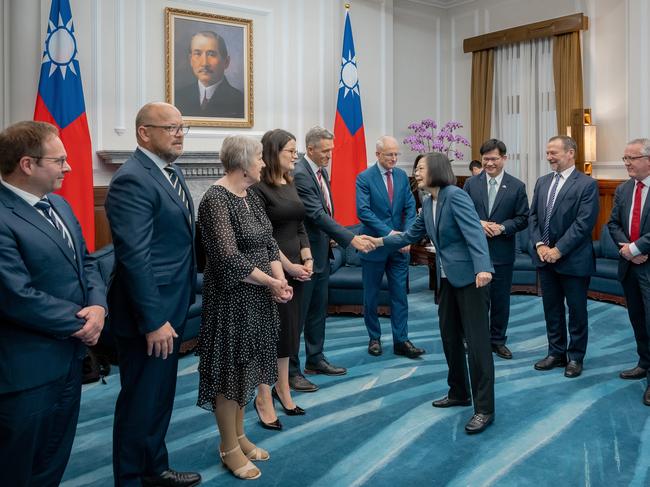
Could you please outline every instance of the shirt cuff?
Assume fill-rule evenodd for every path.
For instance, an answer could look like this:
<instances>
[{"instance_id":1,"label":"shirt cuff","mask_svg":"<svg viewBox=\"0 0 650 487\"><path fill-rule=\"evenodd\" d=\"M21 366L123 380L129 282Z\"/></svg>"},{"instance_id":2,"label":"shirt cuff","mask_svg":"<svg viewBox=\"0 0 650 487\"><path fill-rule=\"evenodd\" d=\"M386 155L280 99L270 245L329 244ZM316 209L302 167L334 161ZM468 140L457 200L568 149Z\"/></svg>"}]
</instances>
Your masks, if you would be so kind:
<instances>
[{"instance_id":1,"label":"shirt cuff","mask_svg":"<svg viewBox=\"0 0 650 487\"><path fill-rule=\"evenodd\" d=\"M629 247L631 254L635 257L639 255L641 255L641 251L638 248L634 242L630 244Z\"/></svg>"}]
</instances>

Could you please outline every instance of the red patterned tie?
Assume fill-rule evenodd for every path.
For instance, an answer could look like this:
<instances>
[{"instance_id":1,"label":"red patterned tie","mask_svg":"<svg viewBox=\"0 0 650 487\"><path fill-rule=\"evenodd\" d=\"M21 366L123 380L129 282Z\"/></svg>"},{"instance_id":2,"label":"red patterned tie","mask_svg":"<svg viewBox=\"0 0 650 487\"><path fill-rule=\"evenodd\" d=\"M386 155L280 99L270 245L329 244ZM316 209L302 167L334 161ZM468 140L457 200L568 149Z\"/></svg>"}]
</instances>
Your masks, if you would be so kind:
<instances>
[{"instance_id":1,"label":"red patterned tie","mask_svg":"<svg viewBox=\"0 0 650 487\"><path fill-rule=\"evenodd\" d=\"M630 237L631 243L639 239L640 233L640 223L642 196L642 192L644 187L644 183L638 180L637 184L634 199L634 205L632 213L632 217L630 231Z\"/></svg>"},{"instance_id":2,"label":"red patterned tie","mask_svg":"<svg viewBox=\"0 0 650 487\"><path fill-rule=\"evenodd\" d=\"M387 170L386 173L387 191L390 204L392 205L394 193L392 177L392 170Z\"/></svg>"}]
</instances>

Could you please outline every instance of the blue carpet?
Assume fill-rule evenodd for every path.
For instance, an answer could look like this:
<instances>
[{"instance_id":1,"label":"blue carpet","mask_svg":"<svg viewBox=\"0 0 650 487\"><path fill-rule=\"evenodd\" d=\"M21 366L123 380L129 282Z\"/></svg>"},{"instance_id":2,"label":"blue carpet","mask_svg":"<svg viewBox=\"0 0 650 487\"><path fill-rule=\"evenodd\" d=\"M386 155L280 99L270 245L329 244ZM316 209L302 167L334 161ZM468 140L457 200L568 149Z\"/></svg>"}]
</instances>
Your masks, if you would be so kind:
<instances>
[{"instance_id":1,"label":"blue carpet","mask_svg":"<svg viewBox=\"0 0 650 487\"><path fill-rule=\"evenodd\" d=\"M541 298L530 296L513 296L508 343L515 357L509 361L496 358L496 423L481 435L467 436L462 428L471 415L472 408L432 409L431 401L446 394L446 366L439 337L437 312L429 289L426 267L411 267L410 338L428 351L419 361L392 355L389 320L382 319L385 354L376 358L366 354L367 336L361 317L344 316L328 318L326 350L329 360L349 368L345 377L316 377L321 390L312 394L294 394L297 403L308 411L302 418L279 415L286 429L279 433L262 429L251 406L247 407L246 428L249 437L271 453L271 461L258 463L263 473L256 486L399 486L403 485L504 486L575 486L650 485L650 409L640 402L647 381L622 381L617 372L636 363L637 357L631 328L624 307L589 301L590 335L583 376L572 380L564 378L562 369L539 373L531 366L547 352ZM167 439L171 465L177 469L201 471L206 486L242 485L217 460L219 439L213 415L195 406L198 380L196 356L186 356L180 360L176 403ZM113 410L120 382L115 369L104 384L85 385L77 436L62 486L112 486L111 443Z\"/></svg>"}]
</instances>

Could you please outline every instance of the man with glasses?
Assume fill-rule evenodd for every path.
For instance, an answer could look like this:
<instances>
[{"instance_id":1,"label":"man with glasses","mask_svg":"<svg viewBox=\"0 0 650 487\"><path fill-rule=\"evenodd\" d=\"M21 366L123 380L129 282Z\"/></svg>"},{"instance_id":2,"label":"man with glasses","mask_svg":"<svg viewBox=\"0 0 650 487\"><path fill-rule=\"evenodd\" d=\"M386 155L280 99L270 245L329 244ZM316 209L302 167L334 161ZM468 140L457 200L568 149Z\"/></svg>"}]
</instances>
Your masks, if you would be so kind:
<instances>
[{"instance_id":1,"label":"man with glasses","mask_svg":"<svg viewBox=\"0 0 650 487\"><path fill-rule=\"evenodd\" d=\"M625 148L623 161L631 179L617 187L615 194L614 204L608 226L615 243L620 247L620 257L618 271L618 277L623 286L629 316L634 332L639 360L636 366L619 374L621 378L630 380L646 378L650 379L650 282L650 264L647 259L650 252L650 223L647 218L648 212L647 197L650 184L650 139L641 138L630 141ZM650 406L650 380L649 381L642 399L645 406Z\"/></svg>"},{"instance_id":2,"label":"man with glasses","mask_svg":"<svg viewBox=\"0 0 650 487\"><path fill-rule=\"evenodd\" d=\"M60 189L67 173L71 171L57 128L47 123L27 121L11 125L0 133L0 312L0 476L6 486L59 485L70 455L78 419L82 378L82 361L86 353L86 346L96 344L103 327L107 308L103 281L88 257L80 226L67 202L53 192Z\"/></svg>"},{"instance_id":3,"label":"man with glasses","mask_svg":"<svg viewBox=\"0 0 650 487\"><path fill-rule=\"evenodd\" d=\"M398 142L394 137L386 135L378 139L376 143L377 163L359 174L356 180L356 199L357 215L362 225L361 233L376 237L383 237L396 233L402 232L412 224L416 217L415 203L406 172L396 166L400 155ZM407 284L410 246L394 251L388 251L383 247L361 256L363 285L364 321L369 335L368 354L379 357L383 352L381 341L381 329L378 317L378 299L384 274L387 278L391 305L391 324L394 353L413 359L418 357L426 351L413 345L408 336L408 315Z\"/></svg>"},{"instance_id":4,"label":"man with glasses","mask_svg":"<svg viewBox=\"0 0 650 487\"><path fill-rule=\"evenodd\" d=\"M465 182L464 189L472 199L487 238L490 255L494 269L493 278L490 284L490 329L492 352L504 359L512 359L512 353L506 345L506 335L510 311L510 296L515 256L516 233L525 229L528 223L528 202L524 183L503 170L507 157L507 148L501 140L491 139L483 143L480 149L483 171Z\"/></svg>"},{"instance_id":5,"label":"man with glasses","mask_svg":"<svg viewBox=\"0 0 650 487\"><path fill-rule=\"evenodd\" d=\"M118 348L121 389L116 403L113 438L113 463L115 483L119 486L141 485L190 486L200 483L200 476L195 473L173 471L169 467L165 438L172 411L176 384L178 352L186 321L187 311L195 296L196 262L193 247L195 232L194 206L180 169L172 163L182 154L184 138L187 128L183 126L180 112L174 106L164 103L150 103L141 108L137 115L135 125L138 148L117 172L111 181L106 201L106 209L115 248L115 265L108 295L111 314L111 327Z\"/></svg>"}]
</instances>

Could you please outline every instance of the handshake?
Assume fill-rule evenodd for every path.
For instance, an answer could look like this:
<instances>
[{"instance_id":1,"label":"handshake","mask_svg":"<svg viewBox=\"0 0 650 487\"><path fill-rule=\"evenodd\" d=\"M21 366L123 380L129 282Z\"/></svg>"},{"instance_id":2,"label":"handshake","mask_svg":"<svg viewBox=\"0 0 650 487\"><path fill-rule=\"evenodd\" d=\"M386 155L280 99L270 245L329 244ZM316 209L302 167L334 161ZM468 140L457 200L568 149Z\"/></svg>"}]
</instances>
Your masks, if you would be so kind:
<instances>
[{"instance_id":1,"label":"handshake","mask_svg":"<svg viewBox=\"0 0 650 487\"><path fill-rule=\"evenodd\" d=\"M383 245L383 242L381 238L377 238L364 235L357 235L352 239L351 244L354 248L364 253L368 253L374 250L378 247Z\"/></svg>"}]
</instances>

